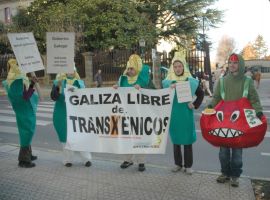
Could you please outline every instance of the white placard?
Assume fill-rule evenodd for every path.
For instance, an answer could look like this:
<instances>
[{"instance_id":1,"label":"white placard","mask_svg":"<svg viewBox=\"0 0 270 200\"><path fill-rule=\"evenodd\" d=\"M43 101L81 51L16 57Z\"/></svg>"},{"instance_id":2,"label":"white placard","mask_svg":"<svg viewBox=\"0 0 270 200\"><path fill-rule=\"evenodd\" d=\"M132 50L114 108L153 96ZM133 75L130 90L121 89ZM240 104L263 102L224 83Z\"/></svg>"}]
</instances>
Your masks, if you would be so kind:
<instances>
[{"instance_id":1,"label":"white placard","mask_svg":"<svg viewBox=\"0 0 270 200\"><path fill-rule=\"evenodd\" d=\"M18 64L21 70L25 73L38 71L44 69L43 63L38 49L37 46L33 33L29 32L30 33L9 33L7 34Z\"/></svg>"},{"instance_id":2,"label":"white placard","mask_svg":"<svg viewBox=\"0 0 270 200\"><path fill-rule=\"evenodd\" d=\"M78 151L98 152L124 154L164 154L166 149L167 140L171 114L172 102L174 92L169 88L157 90L127 88L126 87L117 89L107 88L94 88L76 89L72 92L65 88L65 95L67 110L67 139L66 148Z\"/></svg>"},{"instance_id":3,"label":"white placard","mask_svg":"<svg viewBox=\"0 0 270 200\"><path fill-rule=\"evenodd\" d=\"M47 32L46 36L47 46L47 73L70 73L74 72L74 49L75 35L74 33L60 32Z\"/></svg>"},{"instance_id":4,"label":"white placard","mask_svg":"<svg viewBox=\"0 0 270 200\"><path fill-rule=\"evenodd\" d=\"M256 113L254 109L244 109L245 116L248 124L250 128L251 127L252 128L258 126L262 124L261 120L256 116Z\"/></svg>"},{"instance_id":5,"label":"white placard","mask_svg":"<svg viewBox=\"0 0 270 200\"><path fill-rule=\"evenodd\" d=\"M181 81L176 84L176 90L178 101L178 103L190 102L192 101L192 97L190 84L189 81Z\"/></svg>"}]
</instances>

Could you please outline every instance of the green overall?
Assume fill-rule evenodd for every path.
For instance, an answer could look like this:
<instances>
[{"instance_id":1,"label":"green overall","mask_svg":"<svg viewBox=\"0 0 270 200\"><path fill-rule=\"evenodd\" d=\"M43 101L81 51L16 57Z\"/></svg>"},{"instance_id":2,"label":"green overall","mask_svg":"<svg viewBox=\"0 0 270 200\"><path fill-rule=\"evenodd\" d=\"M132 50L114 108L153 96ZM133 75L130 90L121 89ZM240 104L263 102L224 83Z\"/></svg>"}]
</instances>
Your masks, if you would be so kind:
<instances>
[{"instance_id":1,"label":"green overall","mask_svg":"<svg viewBox=\"0 0 270 200\"><path fill-rule=\"evenodd\" d=\"M53 115L53 121L54 127L56 131L60 142L65 143L66 143L67 137L67 114L66 105L65 101L64 88L66 88L66 80L62 80L61 82L62 87L62 91L61 91L59 96L55 103ZM81 80L76 80L75 82L74 80L73 86L77 87L78 88L84 88L84 82ZM55 86L59 85L58 84L58 80L55 80L54 83Z\"/></svg>"},{"instance_id":2,"label":"green overall","mask_svg":"<svg viewBox=\"0 0 270 200\"><path fill-rule=\"evenodd\" d=\"M27 147L31 145L32 139L35 132L36 126L36 114L38 102L38 96L36 92L33 93L29 100L25 100L23 97L23 92L24 86L23 79L16 79L11 83L10 87L8 86L7 81L2 81L3 85L6 90L8 97L16 116L16 120L19 133L20 141L20 146L23 147Z\"/></svg>"},{"instance_id":3,"label":"green overall","mask_svg":"<svg viewBox=\"0 0 270 200\"><path fill-rule=\"evenodd\" d=\"M178 103L177 95L175 94L174 96L173 105L171 113L170 127L169 130L171 139L173 144L182 145L188 145L194 143L196 140L196 136L194 120L194 115L193 110L188 108L188 102L182 103ZM188 77L187 81L189 81L191 89L191 93L193 97L194 96L199 84L198 80L195 79L191 77ZM162 83L164 88L168 88L172 84L177 82L173 80L168 80L164 79Z\"/></svg>"}]
</instances>

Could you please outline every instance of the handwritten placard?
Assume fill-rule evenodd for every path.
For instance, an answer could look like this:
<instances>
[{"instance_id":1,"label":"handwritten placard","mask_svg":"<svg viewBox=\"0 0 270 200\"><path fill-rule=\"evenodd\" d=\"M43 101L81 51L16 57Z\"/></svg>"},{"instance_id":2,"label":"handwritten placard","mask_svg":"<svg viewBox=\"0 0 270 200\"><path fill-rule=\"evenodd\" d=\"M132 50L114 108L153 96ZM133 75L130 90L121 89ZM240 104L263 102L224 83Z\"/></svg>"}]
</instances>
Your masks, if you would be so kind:
<instances>
[{"instance_id":1,"label":"handwritten placard","mask_svg":"<svg viewBox=\"0 0 270 200\"><path fill-rule=\"evenodd\" d=\"M47 42L47 73L72 73L74 70L74 50L75 44L74 45L75 38L75 34L73 33L61 32L49 32L46 34Z\"/></svg>"},{"instance_id":2,"label":"handwritten placard","mask_svg":"<svg viewBox=\"0 0 270 200\"><path fill-rule=\"evenodd\" d=\"M250 128L252 128L258 126L262 124L261 120L256 116L256 113L254 109L244 109L245 116L248 124Z\"/></svg>"},{"instance_id":3,"label":"handwritten placard","mask_svg":"<svg viewBox=\"0 0 270 200\"><path fill-rule=\"evenodd\" d=\"M176 84L176 91L177 95L178 103L190 102L192 101L192 97L190 84L189 81L181 81Z\"/></svg>"},{"instance_id":4,"label":"handwritten placard","mask_svg":"<svg viewBox=\"0 0 270 200\"><path fill-rule=\"evenodd\" d=\"M30 33L8 33L7 35L11 45L17 61L20 68L24 73L32 72L42 70L44 69L43 63L34 37L32 32L28 32Z\"/></svg>"}]
</instances>

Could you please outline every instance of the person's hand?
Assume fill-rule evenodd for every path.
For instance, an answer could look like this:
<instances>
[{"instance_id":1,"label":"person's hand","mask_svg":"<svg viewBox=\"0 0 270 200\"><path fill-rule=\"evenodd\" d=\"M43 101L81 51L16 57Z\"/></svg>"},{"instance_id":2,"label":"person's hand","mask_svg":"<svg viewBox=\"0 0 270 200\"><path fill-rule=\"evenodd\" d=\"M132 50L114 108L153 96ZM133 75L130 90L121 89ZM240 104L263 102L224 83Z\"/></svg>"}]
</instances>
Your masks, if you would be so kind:
<instances>
[{"instance_id":1,"label":"person's hand","mask_svg":"<svg viewBox=\"0 0 270 200\"><path fill-rule=\"evenodd\" d=\"M115 89L118 89L118 85L114 84L116 85L113 85L114 90Z\"/></svg>"},{"instance_id":2,"label":"person's hand","mask_svg":"<svg viewBox=\"0 0 270 200\"><path fill-rule=\"evenodd\" d=\"M133 86L138 90L141 88L140 85L136 84L136 85Z\"/></svg>"},{"instance_id":3,"label":"person's hand","mask_svg":"<svg viewBox=\"0 0 270 200\"><path fill-rule=\"evenodd\" d=\"M75 91L75 88L74 87L70 87L69 89L68 87L68 91L73 92Z\"/></svg>"},{"instance_id":4,"label":"person's hand","mask_svg":"<svg viewBox=\"0 0 270 200\"><path fill-rule=\"evenodd\" d=\"M62 81L58 81L57 86L60 88L62 84Z\"/></svg>"},{"instance_id":5,"label":"person's hand","mask_svg":"<svg viewBox=\"0 0 270 200\"><path fill-rule=\"evenodd\" d=\"M171 84L171 86L169 86L173 89L176 88L176 84Z\"/></svg>"},{"instance_id":6,"label":"person's hand","mask_svg":"<svg viewBox=\"0 0 270 200\"><path fill-rule=\"evenodd\" d=\"M195 107L193 103L191 102L189 102L188 105L189 109L194 109Z\"/></svg>"},{"instance_id":7,"label":"person's hand","mask_svg":"<svg viewBox=\"0 0 270 200\"><path fill-rule=\"evenodd\" d=\"M38 82L38 80L36 76L32 76L31 81L32 83L33 81L33 85L34 84Z\"/></svg>"},{"instance_id":8,"label":"person's hand","mask_svg":"<svg viewBox=\"0 0 270 200\"><path fill-rule=\"evenodd\" d=\"M259 112L255 114L257 115L256 116L261 120L262 120L264 116L263 112Z\"/></svg>"}]
</instances>

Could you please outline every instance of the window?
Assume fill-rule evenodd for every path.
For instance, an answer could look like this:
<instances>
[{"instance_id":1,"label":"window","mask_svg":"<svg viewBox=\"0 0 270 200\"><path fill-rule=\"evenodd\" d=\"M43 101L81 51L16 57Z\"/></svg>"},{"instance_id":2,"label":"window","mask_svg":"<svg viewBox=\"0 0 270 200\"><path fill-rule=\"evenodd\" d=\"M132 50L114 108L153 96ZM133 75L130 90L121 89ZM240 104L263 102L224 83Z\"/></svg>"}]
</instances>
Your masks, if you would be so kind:
<instances>
[{"instance_id":1,"label":"window","mask_svg":"<svg viewBox=\"0 0 270 200\"><path fill-rule=\"evenodd\" d=\"M5 10L5 23L11 23L11 12L10 7L6 7Z\"/></svg>"}]
</instances>

